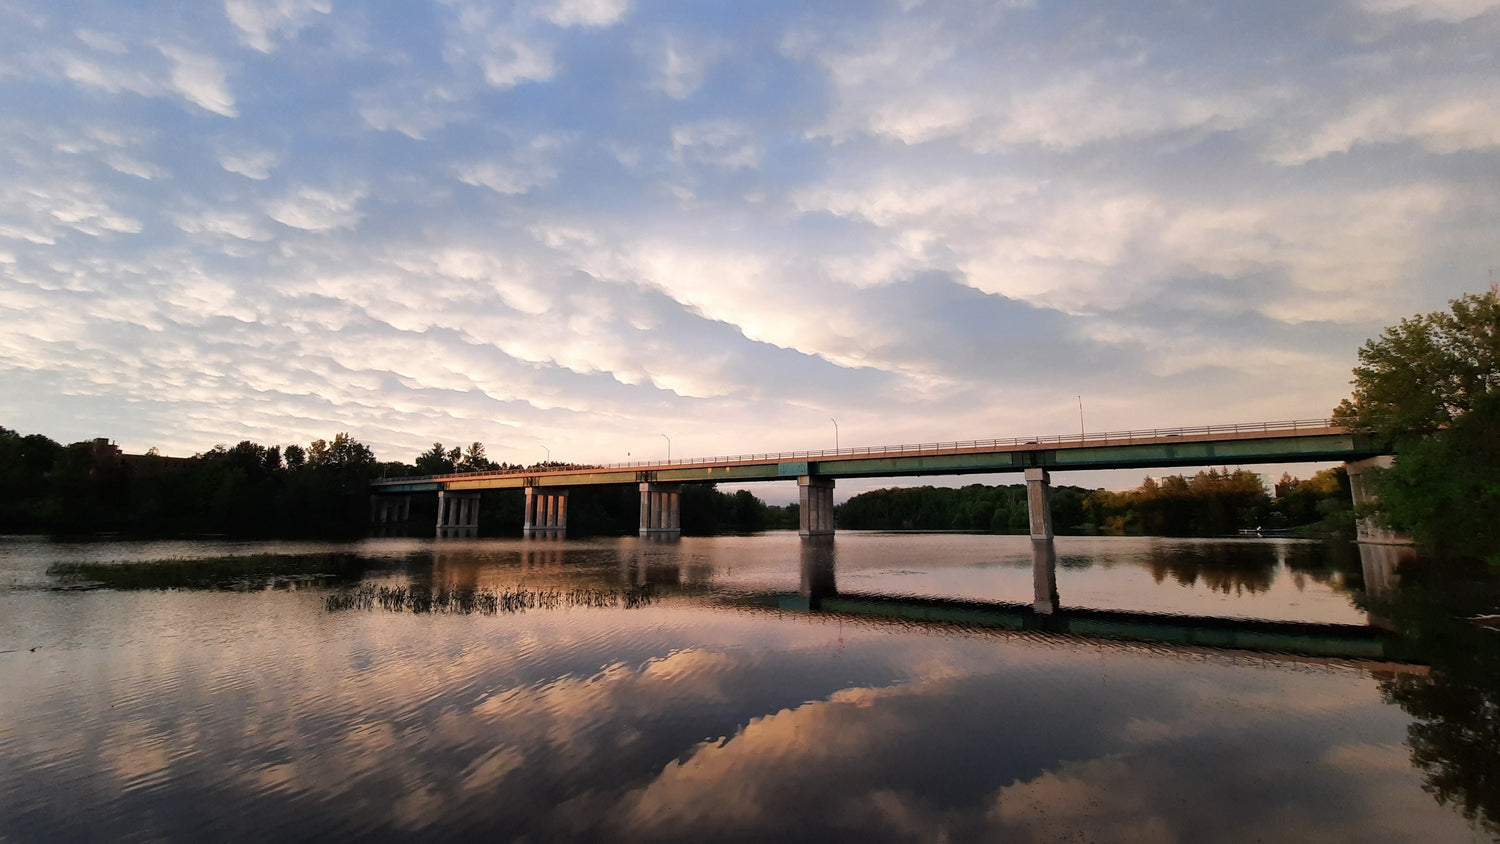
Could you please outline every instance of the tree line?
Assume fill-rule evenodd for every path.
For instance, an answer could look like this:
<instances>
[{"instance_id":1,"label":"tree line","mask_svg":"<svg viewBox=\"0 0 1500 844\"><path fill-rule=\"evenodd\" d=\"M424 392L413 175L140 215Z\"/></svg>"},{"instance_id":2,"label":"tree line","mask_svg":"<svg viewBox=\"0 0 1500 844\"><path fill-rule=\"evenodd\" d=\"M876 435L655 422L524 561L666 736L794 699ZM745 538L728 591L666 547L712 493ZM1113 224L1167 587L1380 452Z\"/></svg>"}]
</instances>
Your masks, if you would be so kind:
<instances>
[{"instance_id":1,"label":"tree line","mask_svg":"<svg viewBox=\"0 0 1500 844\"><path fill-rule=\"evenodd\" d=\"M1055 531L1078 534L1140 534L1178 536L1211 536L1232 534L1242 529L1308 528L1309 532L1332 535L1352 535L1353 513L1346 472L1340 468L1325 470L1304 481L1286 475L1268 492L1258 474L1242 469L1207 469L1190 477L1179 475L1146 479L1138 489L1120 492L1063 485L1051 487L1050 508ZM1023 533L1029 530L1029 511L1025 484L999 485L972 484L960 488L924 487L880 489L856 495L835 509L838 528L889 530L957 530Z\"/></svg>"},{"instance_id":2,"label":"tree line","mask_svg":"<svg viewBox=\"0 0 1500 844\"><path fill-rule=\"evenodd\" d=\"M220 445L190 458L168 458L157 454L125 455L102 439L62 445L41 434L24 435L0 426L0 531L70 534L112 532L149 535L202 534L308 536L358 534L369 514L364 498L369 480L379 475L380 465L369 448L343 432L330 441L318 439L307 445L265 446L245 440L232 447Z\"/></svg>"},{"instance_id":3,"label":"tree line","mask_svg":"<svg viewBox=\"0 0 1500 844\"><path fill-rule=\"evenodd\" d=\"M162 457L153 450L144 455L125 455L104 439L63 445L42 434L23 434L0 426L0 533L176 535L218 534L249 537L342 537L363 535L369 527L369 482L375 479L489 470L522 472L577 468L576 464L548 460L526 466L488 460L483 442L449 450L437 442L412 463L378 461L370 448L346 433L302 445L267 446L246 440L233 446L219 445L188 458ZM689 534L796 527L797 508L771 507L745 491L727 495L707 486L687 486L682 498L682 526ZM570 497L570 533L634 533L638 524L638 491L633 487L575 489ZM495 535L519 532L522 522L522 492L513 489L484 496L480 530ZM435 525L436 496L415 496L411 526L414 532Z\"/></svg>"}]
</instances>

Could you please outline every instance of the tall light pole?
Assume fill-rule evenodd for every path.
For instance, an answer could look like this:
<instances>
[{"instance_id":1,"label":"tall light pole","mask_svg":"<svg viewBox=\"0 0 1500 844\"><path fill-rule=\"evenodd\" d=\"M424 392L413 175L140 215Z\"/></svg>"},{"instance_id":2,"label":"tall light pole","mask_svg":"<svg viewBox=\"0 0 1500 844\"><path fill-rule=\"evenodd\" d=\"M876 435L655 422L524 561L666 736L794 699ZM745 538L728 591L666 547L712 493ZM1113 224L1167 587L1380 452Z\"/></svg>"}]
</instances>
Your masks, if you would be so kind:
<instances>
[{"instance_id":1,"label":"tall light pole","mask_svg":"<svg viewBox=\"0 0 1500 844\"><path fill-rule=\"evenodd\" d=\"M833 423L835 430L835 452L839 451L839 428L836 419L830 417L830 421Z\"/></svg>"},{"instance_id":2,"label":"tall light pole","mask_svg":"<svg viewBox=\"0 0 1500 844\"><path fill-rule=\"evenodd\" d=\"M1081 397L1081 395L1078 396L1080 420L1080 432L1081 438L1086 438L1084 423L1083 408Z\"/></svg>"},{"instance_id":3,"label":"tall light pole","mask_svg":"<svg viewBox=\"0 0 1500 844\"><path fill-rule=\"evenodd\" d=\"M546 455L545 462L550 464L550 450L547 446L541 445Z\"/></svg>"},{"instance_id":4,"label":"tall light pole","mask_svg":"<svg viewBox=\"0 0 1500 844\"><path fill-rule=\"evenodd\" d=\"M667 441L667 462L670 463L671 461L671 442L670 437L663 433L659 434Z\"/></svg>"}]
</instances>

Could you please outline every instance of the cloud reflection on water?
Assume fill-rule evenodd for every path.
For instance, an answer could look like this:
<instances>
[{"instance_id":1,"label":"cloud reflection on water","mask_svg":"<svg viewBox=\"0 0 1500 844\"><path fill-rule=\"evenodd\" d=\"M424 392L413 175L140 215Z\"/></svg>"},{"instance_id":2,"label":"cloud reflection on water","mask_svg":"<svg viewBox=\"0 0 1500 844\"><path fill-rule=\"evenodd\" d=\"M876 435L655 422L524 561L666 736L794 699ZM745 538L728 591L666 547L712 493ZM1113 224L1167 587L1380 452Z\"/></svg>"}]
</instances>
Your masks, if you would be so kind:
<instances>
[{"instance_id":1,"label":"cloud reflection on water","mask_svg":"<svg viewBox=\"0 0 1500 844\"><path fill-rule=\"evenodd\" d=\"M1113 840L1464 839L1464 819L1432 802L1402 747L1409 718L1381 700L1379 677L1362 667L927 626L850 623L835 617L731 609L663 588L665 599L637 609L573 607L494 616L324 611L322 591L0 591L0 612L47 646L35 654L0 654L0 803L0 836L15 839L484 836L609 840L1053 840L1067 834ZM381 574L425 583L617 585L654 566L661 582L710 587L750 541L737 538L612 554L588 543L569 553L469 565L459 553L434 566ZM779 575L793 593L800 576L793 557Z\"/></svg>"}]
</instances>

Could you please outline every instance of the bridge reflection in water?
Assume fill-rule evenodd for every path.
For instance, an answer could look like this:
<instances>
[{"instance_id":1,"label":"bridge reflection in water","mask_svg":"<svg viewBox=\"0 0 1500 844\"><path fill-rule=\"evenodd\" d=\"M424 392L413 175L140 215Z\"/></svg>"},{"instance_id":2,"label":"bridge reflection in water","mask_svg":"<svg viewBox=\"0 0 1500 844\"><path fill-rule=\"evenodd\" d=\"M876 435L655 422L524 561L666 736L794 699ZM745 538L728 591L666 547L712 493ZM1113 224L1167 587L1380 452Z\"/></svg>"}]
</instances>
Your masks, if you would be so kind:
<instances>
[{"instance_id":1,"label":"bridge reflection in water","mask_svg":"<svg viewBox=\"0 0 1500 844\"><path fill-rule=\"evenodd\" d=\"M1276 620L1194 614L1177 610L1151 612L1070 606L1058 586L1059 556L1053 539L1030 540L1033 591L1030 603L845 590L839 589L839 540L835 536L809 537L788 548L782 572L795 565L800 569L797 591L745 582L725 589L713 557L684 554L679 537L628 538L615 545L593 547L556 538L523 543L517 553L518 572L526 582L610 589L651 589L665 594L684 593L719 607L801 613L908 625L1022 631L1034 635L1145 642L1166 646L1201 647L1316 657L1418 663L1385 618L1366 612L1366 624ZM1181 583L1201 582L1206 588L1227 594L1232 589L1257 593L1269 587L1272 576L1264 567L1268 549L1254 550L1243 540L1207 555L1168 556L1142 561L1158 582L1167 577ZM1372 599L1390 597L1398 586L1397 567L1415 557L1410 546L1359 544L1359 566L1365 594ZM486 567L474 558L476 545L446 546L432 557L431 584L461 589L491 586L480 574ZM1302 569L1298 576L1337 580L1339 575ZM1286 564L1287 546L1277 544L1273 553L1278 567ZM503 574L499 579L509 585L513 575ZM849 564L860 567L857 553Z\"/></svg>"},{"instance_id":2,"label":"bridge reflection in water","mask_svg":"<svg viewBox=\"0 0 1500 844\"><path fill-rule=\"evenodd\" d=\"M1385 620L1371 615L1367 625L1281 621L1066 607L1059 593L1056 574L1058 559L1053 539L1032 541L1034 600L1029 604L845 592L838 589L836 544L832 536L820 540L804 542L801 551L801 585L798 594L757 594L741 599L746 603L783 610L913 624L949 625L1032 632L1043 634L1346 659L1410 661L1411 656ZM1361 566L1369 595L1387 595L1397 583L1396 568L1414 554L1409 547L1360 544Z\"/></svg>"}]
</instances>

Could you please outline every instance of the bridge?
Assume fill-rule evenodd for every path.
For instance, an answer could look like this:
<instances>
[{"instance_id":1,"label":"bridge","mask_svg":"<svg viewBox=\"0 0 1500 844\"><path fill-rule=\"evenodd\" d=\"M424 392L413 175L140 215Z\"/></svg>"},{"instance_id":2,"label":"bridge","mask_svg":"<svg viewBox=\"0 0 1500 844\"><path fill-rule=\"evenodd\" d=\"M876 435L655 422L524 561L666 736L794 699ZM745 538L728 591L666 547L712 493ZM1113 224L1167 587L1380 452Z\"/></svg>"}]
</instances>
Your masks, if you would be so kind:
<instances>
[{"instance_id":1,"label":"bridge","mask_svg":"<svg viewBox=\"0 0 1500 844\"><path fill-rule=\"evenodd\" d=\"M1349 467L1356 505L1372 499L1364 469L1391 460L1375 439L1346 430L1330 419L1321 419L915 444L618 463L540 471L489 471L375 480L371 484L371 518L376 524L409 519L411 495L437 493L437 536L475 536L482 490L521 489L525 494L523 533L528 536L565 535L569 489L589 486L634 485L640 492L639 534L643 536L680 536L680 493L682 484L794 480L799 484L800 532L805 538L833 534L833 490L838 479L1022 472L1027 484L1031 535L1035 540L1053 537L1049 502L1050 474L1058 471L1343 461ZM1361 540L1394 541L1369 523L1360 524Z\"/></svg>"}]
</instances>

